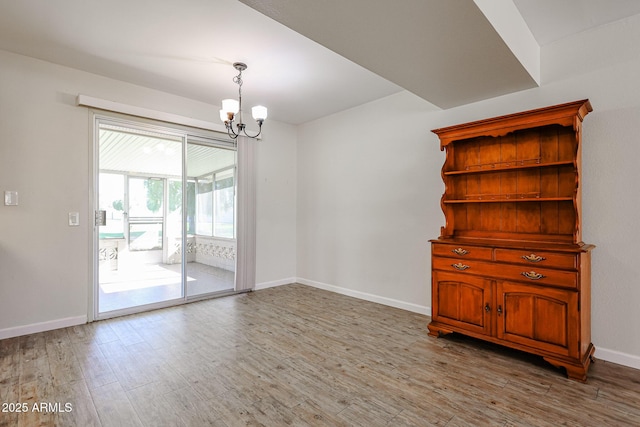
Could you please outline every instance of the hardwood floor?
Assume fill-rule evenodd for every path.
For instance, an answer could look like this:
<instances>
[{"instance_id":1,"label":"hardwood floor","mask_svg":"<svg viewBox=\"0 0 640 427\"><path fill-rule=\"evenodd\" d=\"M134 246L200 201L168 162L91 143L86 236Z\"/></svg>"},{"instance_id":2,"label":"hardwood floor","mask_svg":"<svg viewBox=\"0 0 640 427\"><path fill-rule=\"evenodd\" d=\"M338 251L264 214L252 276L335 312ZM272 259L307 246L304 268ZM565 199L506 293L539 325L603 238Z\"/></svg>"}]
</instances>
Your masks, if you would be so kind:
<instances>
[{"instance_id":1,"label":"hardwood floor","mask_svg":"<svg viewBox=\"0 0 640 427\"><path fill-rule=\"evenodd\" d=\"M27 404L27 413L0 412L0 426L284 426L478 426L615 426L640 425L640 371L601 361L592 365L586 385L566 379L563 373L543 362L539 358L458 336L437 339L427 336L428 317L295 284L73 327L0 341L0 401L4 408L13 403ZM50 403L55 407L33 412L33 404Z\"/></svg>"}]
</instances>

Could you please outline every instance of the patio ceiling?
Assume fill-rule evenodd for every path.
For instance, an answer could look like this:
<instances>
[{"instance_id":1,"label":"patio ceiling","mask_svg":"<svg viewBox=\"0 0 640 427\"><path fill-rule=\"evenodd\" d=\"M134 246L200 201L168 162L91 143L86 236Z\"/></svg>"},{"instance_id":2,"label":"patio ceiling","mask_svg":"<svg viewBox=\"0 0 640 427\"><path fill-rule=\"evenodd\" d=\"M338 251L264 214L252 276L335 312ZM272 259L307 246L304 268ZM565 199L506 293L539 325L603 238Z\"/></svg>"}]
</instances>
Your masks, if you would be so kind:
<instances>
[{"instance_id":1,"label":"patio ceiling","mask_svg":"<svg viewBox=\"0 0 640 427\"><path fill-rule=\"evenodd\" d=\"M124 173L131 175L173 177L180 178L182 171L182 160L181 153L182 147L181 138L165 134L142 131L133 132L129 129L102 125L100 131L100 154L99 167L100 171L104 171ZM235 164L235 151L227 149L198 144L188 143L187 148L187 173L189 177L198 177Z\"/></svg>"}]
</instances>

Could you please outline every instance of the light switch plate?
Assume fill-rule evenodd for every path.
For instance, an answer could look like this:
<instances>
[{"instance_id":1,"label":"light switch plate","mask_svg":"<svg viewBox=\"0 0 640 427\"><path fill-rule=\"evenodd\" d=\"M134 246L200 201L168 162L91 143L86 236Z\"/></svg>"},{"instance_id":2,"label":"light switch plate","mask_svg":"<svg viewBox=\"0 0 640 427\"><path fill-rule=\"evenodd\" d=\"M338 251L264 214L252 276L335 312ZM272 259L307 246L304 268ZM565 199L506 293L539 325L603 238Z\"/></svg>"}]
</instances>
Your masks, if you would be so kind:
<instances>
[{"instance_id":1,"label":"light switch plate","mask_svg":"<svg viewBox=\"0 0 640 427\"><path fill-rule=\"evenodd\" d=\"M18 192L16 191L5 191L4 194L4 204L7 206L17 206L18 204Z\"/></svg>"},{"instance_id":2,"label":"light switch plate","mask_svg":"<svg viewBox=\"0 0 640 427\"><path fill-rule=\"evenodd\" d=\"M68 217L68 222L69 226L79 226L79 212L69 212Z\"/></svg>"}]
</instances>

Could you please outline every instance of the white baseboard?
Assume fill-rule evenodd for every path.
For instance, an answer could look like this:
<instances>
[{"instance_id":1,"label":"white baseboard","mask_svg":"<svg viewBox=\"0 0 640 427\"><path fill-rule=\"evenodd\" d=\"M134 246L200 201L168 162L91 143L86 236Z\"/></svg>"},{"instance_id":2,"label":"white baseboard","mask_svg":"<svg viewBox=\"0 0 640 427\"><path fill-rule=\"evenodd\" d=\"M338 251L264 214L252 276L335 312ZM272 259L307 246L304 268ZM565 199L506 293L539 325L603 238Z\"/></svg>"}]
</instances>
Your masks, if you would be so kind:
<instances>
[{"instance_id":1,"label":"white baseboard","mask_svg":"<svg viewBox=\"0 0 640 427\"><path fill-rule=\"evenodd\" d=\"M640 369L640 356L637 356L620 352L619 351L611 350L604 348L599 348L596 344L596 350L594 354L594 358L625 366L637 369Z\"/></svg>"},{"instance_id":2,"label":"white baseboard","mask_svg":"<svg viewBox=\"0 0 640 427\"><path fill-rule=\"evenodd\" d=\"M274 281L264 282L256 284L254 289L257 290L265 289L278 286L290 284L295 283L297 279L295 277L291 277L291 278L282 279Z\"/></svg>"},{"instance_id":3,"label":"white baseboard","mask_svg":"<svg viewBox=\"0 0 640 427\"><path fill-rule=\"evenodd\" d=\"M76 316L44 322L27 325L3 329L0 329L0 339L4 339L9 338L52 330L79 325L87 323L87 316Z\"/></svg>"},{"instance_id":4,"label":"white baseboard","mask_svg":"<svg viewBox=\"0 0 640 427\"><path fill-rule=\"evenodd\" d=\"M357 298L364 300L381 304L421 314L427 315L431 315L431 308L390 298L336 286L298 277L295 282L302 284L337 293Z\"/></svg>"}]
</instances>

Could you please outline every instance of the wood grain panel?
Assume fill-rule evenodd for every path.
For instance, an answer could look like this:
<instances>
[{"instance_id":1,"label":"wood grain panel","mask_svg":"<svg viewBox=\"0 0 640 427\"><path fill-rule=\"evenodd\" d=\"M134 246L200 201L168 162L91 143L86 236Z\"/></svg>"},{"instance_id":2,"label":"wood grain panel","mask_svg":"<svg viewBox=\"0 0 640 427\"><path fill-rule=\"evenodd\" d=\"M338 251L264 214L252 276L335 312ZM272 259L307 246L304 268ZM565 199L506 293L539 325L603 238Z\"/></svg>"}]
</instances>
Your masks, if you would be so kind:
<instances>
[{"instance_id":1,"label":"wood grain panel","mask_svg":"<svg viewBox=\"0 0 640 427\"><path fill-rule=\"evenodd\" d=\"M480 149L479 160L482 165L489 165L485 167L490 167L495 164L500 164L501 160L501 144L499 138L490 138L482 141ZM500 228L501 219L500 204L488 204L480 205L480 219L479 230L495 230ZM494 198L501 193L501 180L499 174L490 174L484 173L478 175L479 183L478 194L487 199Z\"/></svg>"},{"instance_id":2,"label":"wood grain panel","mask_svg":"<svg viewBox=\"0 0 640 427\"><path fill-rule=\"evenodd\" d=\"M500 220L499 231L506 232L517 232L516 215L516 205L512 203L500 203ZM501 160L504 162L511 162L517 160L517 148L515 142L515 134L510 134L500 138L501 146ZM500 174L500 192L506 194L514 194L518 192L517 179L518 175L516 171L505 171Z\"/></svg>"},{"instance_id":3,"label":"wood grain panel","mask_svg":"<svg viewBox=\"0 0 640 427\"><path fill-rule=\"evenodd\" d=\"M465 212L466 221L465 223L466 227L464 229L468 230L473 229L480 229L482 217L481 212L481 207L472 205L462 205L465 207L458 208ZM465 167L480 164L480 152L478 139L463 143L462 146L469 147L464 160ZM480 182L480 177L477 175L466 175L466 191L465 195L472 194L477 194L481 191Z\"/></svg>"},{"instance_id":4,"label":"wood grain panel","mask_svg":"<svg viewBox=\"0 0 640 427\"><path fill-rule=\"evenodd\" d=\"M541 163L548 163L556 162L560 160L570 160L571 157L567 158L562 155L559 150L559 144L558 131L563 128L555 126L540 129ZM550 198L570 195L560 193L559 186L560 180L558 168L543 168L540 172L541 186L540 191L542 197ZM557 202L541 203L541 224L540 229L542 234L559 234L559 213Z\"/></svg>"}]
</instances>

